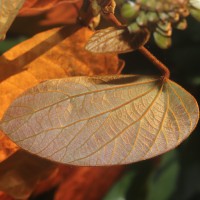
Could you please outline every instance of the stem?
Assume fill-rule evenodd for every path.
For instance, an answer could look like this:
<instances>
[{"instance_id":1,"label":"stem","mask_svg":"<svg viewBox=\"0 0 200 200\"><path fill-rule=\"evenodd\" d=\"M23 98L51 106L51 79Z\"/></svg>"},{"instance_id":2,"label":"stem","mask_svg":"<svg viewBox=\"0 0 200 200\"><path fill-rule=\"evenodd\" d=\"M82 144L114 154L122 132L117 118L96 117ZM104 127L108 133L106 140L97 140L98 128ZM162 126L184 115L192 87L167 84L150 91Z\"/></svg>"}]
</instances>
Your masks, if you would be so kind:
<instances>
[{"instance_id":1,"label":"stem","mask_svg":"<svg viewBox=\"0 0 200 200\"><path fill-rule=\"evenodd\" d=\"M138 50L146 57L161 71L163 76L163 80L165 81L167 81L165 80L170 78L170 72L168 68L160 61L148 50L143 46L138 49Z\"/></svg>"},{"instance_id":2,"label":"stem","mask_svg":"<svg viewBox=\"0 0 200 200\"><path fill-rule=\"evenodd\" d=\"M104 14L104 17L115 25L116 27L121 28L123 27L121 23L115 16L113 13L107 13L109 14Z\"/></svg>"}]
</instances>

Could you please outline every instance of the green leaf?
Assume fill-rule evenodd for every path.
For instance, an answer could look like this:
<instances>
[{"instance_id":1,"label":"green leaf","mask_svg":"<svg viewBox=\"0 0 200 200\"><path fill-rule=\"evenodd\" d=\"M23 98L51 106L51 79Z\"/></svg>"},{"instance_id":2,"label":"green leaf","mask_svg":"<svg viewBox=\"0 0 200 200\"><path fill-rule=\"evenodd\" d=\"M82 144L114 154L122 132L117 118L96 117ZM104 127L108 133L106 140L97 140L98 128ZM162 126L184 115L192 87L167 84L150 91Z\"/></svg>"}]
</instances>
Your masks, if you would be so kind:
<instances>
[{"instance_id":1,"label":"green leaf","mask_svg":"<svg viewBox=\"0 0 200 200\"><path fill-rule=\"evenodd\" d=\"M129 188L130 188L130 184L133 180L136 174L136 172L132 170L133 171L128 171L113 187L105 197L103 200L125 200L126 196L126 194Z\"/></svg>"},{"instance_id":2,"label":"green leaf","mask_svg":"<svg viewBox=\"0 0 200 200\"><path fill-rule=\"evenodd\" d=\"M174 150L162 156L160 166L154 170L154 171L150 177L148 183L149 187L148 191L147 200L168 200L175 190L178 178L180 167L179 163L178 156L175 150Z\"/></svg>"}]
</instances>

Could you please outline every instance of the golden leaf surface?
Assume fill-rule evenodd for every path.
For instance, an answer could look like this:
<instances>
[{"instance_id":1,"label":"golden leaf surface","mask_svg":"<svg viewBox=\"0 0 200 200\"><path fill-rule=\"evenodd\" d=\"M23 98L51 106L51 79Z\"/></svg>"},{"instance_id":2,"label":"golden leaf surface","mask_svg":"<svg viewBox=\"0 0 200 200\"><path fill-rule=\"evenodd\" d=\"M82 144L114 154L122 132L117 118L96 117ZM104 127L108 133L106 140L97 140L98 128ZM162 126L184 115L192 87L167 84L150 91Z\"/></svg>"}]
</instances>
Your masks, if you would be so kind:
<instances>
[{"instance_id":1,"label":"golden leaf surface","mask_svg":"<svg viewBox=\"0 0 200 200\"><path fill-rule=\"evenodd\" d=\"M32 87L42 81L55 78L62 78L67 76L109 74L113 74L117 73L119 61L117 55L95 55L88 52L84 48L86 42L93 32L86 28L81 28L77 25L70 25L63 28L57 28L40 33L16 46L0 57L0 120L3 114L13 100L28 88Z\"/></svg>"},{"instance_id":2,"label":"golden leaf surface","mask_svg":"<svg viewBox=\"0 0 200 200\"><path fill-rule=\"evenodd\" d=\"M6 33L8 30L13 21L18 13L19 10L22 6L25 0L0 0L0 40L3 40L5 37Z\"/></svg>"},{"instance_id":3,"label":"golden leaf surface","mask_svg":"<svg viewBox=\"0 0 200 200\"><path fill-rule=\"evenodd\" d=\"M102 29L100 30L95 32L94 34L89 40L85 48L89 51L91 52L98 53L114 53L112 52L119 53L123 53L135 50L142 46L149 40L150 34L146 29L139 31L135 33L131 34L126 29L122 28L108 27L110 28Z\"/></svg>"},{"instance_id":4,"label":"golden leaf surface","mask_svg":"<svg viewBox=\"0 0 200 200\"><path fill-rule=\"evenodd\" d=\"M180 86L170 80L162 81L160 77L134 75L87 77L74 77L62 79L50 80L42 83L29 90L14 101L7 111L0 125L2 130L18 145L34 154L59 162L73 165L90 166L112 165L125 164L147 159L168 151L175 147L188 137L195 127L199 118L199 109L196 101L193 96L186 91Z\"/></svg>"}]
</instances>

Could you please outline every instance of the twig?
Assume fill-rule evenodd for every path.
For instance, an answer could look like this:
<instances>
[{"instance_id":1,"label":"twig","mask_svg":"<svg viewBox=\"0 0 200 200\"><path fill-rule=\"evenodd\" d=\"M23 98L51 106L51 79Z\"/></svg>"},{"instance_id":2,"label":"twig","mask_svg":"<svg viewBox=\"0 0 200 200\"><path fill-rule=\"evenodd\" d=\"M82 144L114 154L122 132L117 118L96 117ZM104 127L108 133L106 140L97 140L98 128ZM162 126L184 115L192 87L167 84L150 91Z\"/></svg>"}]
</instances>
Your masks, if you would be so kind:
<instances>
[{"instance_id":1,"label":"twig","mask_svg":"<svg viewBox=\"0 0 200 200\"><path fill-rule=\"evenodd\" d=\"M161 71L163 76L163 80L165 81L165 80L170 78L170 72L168 68L160 61L148 50L143 46L138 49L145 57L146 57Z\"/></svg>"}]
</instances>

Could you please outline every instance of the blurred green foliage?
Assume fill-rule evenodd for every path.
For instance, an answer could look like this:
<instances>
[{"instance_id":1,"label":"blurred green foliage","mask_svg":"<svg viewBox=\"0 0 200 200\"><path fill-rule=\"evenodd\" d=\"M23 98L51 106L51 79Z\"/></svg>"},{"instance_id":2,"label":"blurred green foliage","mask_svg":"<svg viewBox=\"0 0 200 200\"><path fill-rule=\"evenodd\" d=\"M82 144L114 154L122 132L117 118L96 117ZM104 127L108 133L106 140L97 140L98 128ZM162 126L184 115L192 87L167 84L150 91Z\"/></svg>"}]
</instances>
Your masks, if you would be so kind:
<instances>
[{"instance_id":1,"label":"blurred green foliage","mask_svg":"<svg viewBox=\"0 0 200 200\"><path fill-rule=\"evenodd\" d=\"M27 37L23 36L21 36L17 37L8 38L5 40L0 42L0 54L4 54L3 53L19 43L25 40Z\"/></svg>"}]
</instances>

